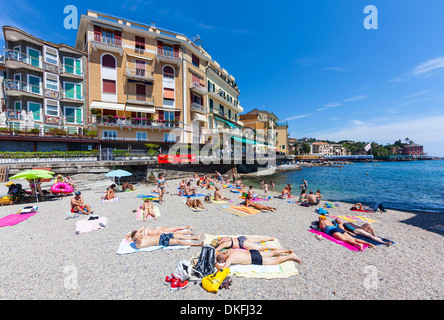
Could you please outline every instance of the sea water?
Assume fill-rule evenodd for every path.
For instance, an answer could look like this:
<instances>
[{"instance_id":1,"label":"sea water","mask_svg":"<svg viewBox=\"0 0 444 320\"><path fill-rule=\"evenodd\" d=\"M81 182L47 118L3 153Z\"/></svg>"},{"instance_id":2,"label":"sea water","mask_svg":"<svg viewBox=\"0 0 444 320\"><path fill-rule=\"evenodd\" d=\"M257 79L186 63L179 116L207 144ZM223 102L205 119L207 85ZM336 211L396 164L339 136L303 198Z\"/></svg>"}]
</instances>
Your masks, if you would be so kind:
<instances>
[{"instance_id":1,"label":"sea water","mask_svg":"<svg viewBox=\"0 0 444 320\"><path fill-rule=\"evenodd\" d=\"M444 161L439 160L427 161L421 161L356 163L339 167L332 166L328 167L302 167L301 171L282 172L252 180L243 179L243 183L258 188L261 178L265 179L268 184L273 181L275 185L274 192L281 192L284 186L289 183L293 186L292 194L299 195L302 178L308 182L307 194L311 189L314 193L318 188L328 201L340 201L352 203L360 202L365 205L380 201L386 208L419 212L438 213L444 213Z\"/></svg>"}]
</instances>

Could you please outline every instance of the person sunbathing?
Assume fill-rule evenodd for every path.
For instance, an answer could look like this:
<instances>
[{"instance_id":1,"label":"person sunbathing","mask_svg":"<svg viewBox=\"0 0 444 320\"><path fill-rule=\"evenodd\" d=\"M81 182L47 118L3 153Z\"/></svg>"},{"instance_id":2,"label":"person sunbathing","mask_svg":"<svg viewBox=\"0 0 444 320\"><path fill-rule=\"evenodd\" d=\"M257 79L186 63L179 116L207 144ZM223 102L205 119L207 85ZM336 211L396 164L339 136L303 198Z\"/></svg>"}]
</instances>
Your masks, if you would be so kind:
<instances>
[{"instance_id":1,"label":"person sunbathing","mask_svg":"<svg viewBox=\"0 0 444 320\"><path fill-rule=\"evenodd\" d=\"M142 214L144 223L146 221L147 217L152 216L156 221L157 217L157 216L154 210L154 208L153 204L149 198L145 199L141 209L142 209Z\"/></svg>"},{"instance_id":2,"label":"person sunbathing","mask_svg":"<svg viewBox=\"0 0 444 320\"><path fill-rule=\"evenodd\" d=\"M353 205L351 209L351 210L355 210L364 211L364 209L361 203L356 203L358 204Z\"/></svg>"},{"instance_id":3,"label":"person sunbathing","mask_svg":"<svg viewBox=\"0 0 444 320\"><path fill-rule=\"evenodd\" d=\"M320 202L320 196L318 196L315 194L313 194L313 191L310 191L308 197L307 195L307 199L311 206L312 205L318 205Z\"/></svg>"},{"instance_id":4,"label":"person sunbathing","mask_svg":"<svg viewBox=\"0 0 444 320\"><path fill-rule=\"evenodd\" d=\"M226 200L231 200L226 197L222 195L219 187L216 187L214 194L214 199L215 201Z\"/></svg>"},{"instance_id":5,"label":"person sunbathing","mask_svg":"<svg viewBox=\"0 0 444 320\"><path fill-rule=\"evenodd\" d=\"M368 222L365 223L361 226L354 224L350 222L345 222L341 219L337 217L334 221L339 225L337 226L352 235L356 235L368 238L375 241L383 244L387 246L388 247L392 244L391 241L385 241L381 238L376 235L374 228L372 224Z\"/></svg>"},{"instance_id":6,"label":"person sunbathing","mask_svg":"<svg viewBox=\"0 0 444 320\"><path fill-rule=\"evenodd\" d=\"M289 188L288 185L282 190L281 197L285 197L283 198L288 197L286 198L291 197L291 193Z\"/></svg>"},{"instance_id":7,"label":"person sunbathing","mask_svg":"<svg viewBox=\"0 0 444 320\"><path fill-rule=\"evenodd\" d=\"M162 233L159 235L156 234L152 235L146 235L138 230L135 232L133 231L130 236L131 241L135 242L135 246L139 249L157 245L167 247L171 245L196 246L203 246L203 241L201 240L198 242L192 242L188 240L197 240L201 239L202 235L196 236L191 236L182 234L166 233Z\"/></svg>"},{"instance_id":8,"label":"person sunbathing","mask_svg":"<svg viewBox=\"0 0 444 320\"><path fill-rule=\"evenodd\" d=\"M246 206L250 206L258 210L272 211L273 212L278 209L270 206L265 206L255 202L251 200L250 195L247 193L245 200L245 204Z\"/></svg>"},{"instance_id":9,"label":"person sunbathing","mask_svg":"<svg viewBox=\"0 0 444 320\"><path fill-rule=\"evenodd\" d=\"M194 228L190 226L178 226L174 227L160 227L152 228L142 227L137 230L133 230L133 231L126 234L124 238L131 242L134 240L132 240L136 233L140 232L139 233L146 236L159 235L163 233L173 233L173 234L178 236L183 235L194 235L191 231L195 229Z\"/></svg>"},{"instance_id":10,"label":"person sunbathing","mask_svg":"<svg viewBox=\"0 0 444 320\"><path fill-rule=\"evenodd\" d=\"M234 264L247 265L277 265L286 261L292 260L300 264L302 263L301 259L296 255L294 251L288 249L280 248L278 249L272 249L268 251L249 250L231 249L225 250L221 252L217 253L216 258L216 265L215 265L218 270L222 269L227 268Z\"/></svg>"},{"instance_id":11,"label":"person sunbathing","mask_svg":"<svg viewBox=\"0 0 444 320\"><path fill-rule=\"evenodd\" d=\"M357 239L348 234L342 229L335 226L331 222L327 220L325 216L319 216L319 226L320 230L330 236L334 237L335 239L343 241L356 247L361 251L363 251L363 245L366 244L375 249L374 245L363 240Z\"/></svg>"},{"instance_id":12,"label":"person sunbathing","mask_svg":"<svg viewBox=\"0 0 444 320\"><path fill-rule=\"evenodd\" d=\"M197 198L194 199L190 197L188 197L186 202L187 203L185 204L194 209L199 209L197 208L205 209L201 200Z\"/></svg>"},{"instance_id":13,"label":"person sunbathing","mask_svg":"<svg viewBox=\"0 0 444 320\"><path fill-rule=\"evenodd\" d=\"M262 237L240 236L235 238L228 237L216 238L212 240L211 244L215 249L217 253L223 249L235 249L258 250L269 250L276 249L281 247L274 245L268 245L264 244L264 246L258 243L268 241L272 241L275 239L272 237Z\"/></svg>"},{"instance_id":14,"label":"person sunbathing","mask_svg":"<svg viewBox=\"0 0 444 320\"><path fill-rule=\"evenodd\" d=\"M126 179L122 185L122 191L126 191L128 189L133 191L135 190L133 185L131 184L130 184Z\"/></svg>"}]
</instances>

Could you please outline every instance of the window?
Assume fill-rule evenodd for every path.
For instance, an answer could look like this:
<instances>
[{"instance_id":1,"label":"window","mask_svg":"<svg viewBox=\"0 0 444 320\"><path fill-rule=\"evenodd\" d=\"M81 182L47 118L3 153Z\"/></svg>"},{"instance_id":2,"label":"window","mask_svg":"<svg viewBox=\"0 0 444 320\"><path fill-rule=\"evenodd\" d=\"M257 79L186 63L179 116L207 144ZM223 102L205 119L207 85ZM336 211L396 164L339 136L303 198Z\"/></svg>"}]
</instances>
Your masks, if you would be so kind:
<instances>
[{"instance_id":1,"label":"window","mask_svg":"<svg viewBox=\"0 0 444 320\"><path fill-rule=\"evenodd\" d=\"M41 52L38 50L27 47L28 62L27 63L31 65L36 67L41 68Z\"/></svg>"},{"instance_id":2,"label":"window","mask_svg":"<svg viewBox=\"0 0 444 320\"><path fill-rule=\"evenodd\" d=\"M115 69L116 67L116 61L115 57L109 54L106 54L102 56L102 67L110 68Z\"/></svg>"},{"instance_id":3,"label":"window","mask_svg":"<svg viewBox=\"0 0 444 320\"><path fill-rule=\"evenodd\" d=\"M213 100L211 99L209 99L209 110L211 114L213 111Z\"/></svg>"},{"instance_id":4,"label":"window","mask_svg":"<svg viewBox=\"0 0 444 320\"><path fill-rule=\"evenodd\" d=\"M175 116L174 112L165 111L164 114L164 119L165 121L169 121L174 120Z\"/></svg>"},{"instance_id":5,"label":"window","mask_svg":"<svg viewBox=\"0 0 444 320\"><path fill-rule=\"evenodd\" d=\"M58 79L57 76L50 74L46 74L45 88L48 89L54 90L58 91L59 89Z\"/></svg>"},{"instance_id":6,"label":"window","mask_svg":"<svg viewBox=\"0 0 444 320\"><path fill-rule=\"evenodd\" d=\"M176 135L172 133L165 133L164 136L164 142L176 142Z\"/></svg>"},{"instance_id":7,"label":"window","mask_svg":"<svg viewBox=\"0 0 444 320\"><path fill-rule=\"evenodd\" d=\"M28 92L37 94L41 94L40 90L40 86L41 78L36 76L33 76L28 74Z\"/></svg>"},{"instance_id":8,"label":"window","mask_svg":"<svg viewBox=\"0 0 444 320\"><path fill-rule=\"evenodd\" d=\"M169 99L174 100L174 89L168 88L164 88L164 97L165 99Z\"/></svg>"},{"instance_id":9,"label":"window","mask_svg":"<svg viewBox=\"0 0 444 320\"><path fill-rule=\"evenodd\" d=\"M219 114L222 116L224 116L224 106L222 105L220 105L219 110Z\"/></svg>"},{"instance_id":10,"label":"window","mask_svg":"<svg viewBox=\"0 0 444 320\"><path fill-rule=\"evenodd\" d=\"M54 54L46 52L45 60L46 62L54 65L58 65L58 58L56 54Z\"/></svg>"},{"instance_id":11,"label":"window","mask_svg":"<svg viewBox=\"0 0 444 320\"><path fill-rule=\"evenodd\" d=\"M81 59L76 59L72 58L64 57L64 72L72 74L81 75L83 75L82 68L82 63Z\"/></svg>"},{"instance_id":12,"label":"window","mask_svg":"<svg viewBox=\"0 0 444 320\"><path fill-rule=\"evenodd\" d=\"M137 141L147 141L147 133L145 132L137 132L136 135Z\"/></svg>"},{"instance_id":13,"label":"window","mask_svg":"<svg viewBox=\"0 0 444 320\"><path fill-rule=\"evenodd\" d=\"M59 116L59 112L58 101L47 100L46 102L45 115L49 116L53 116L57 117Z\"/></svg>"},{"instance_id":14,"label":"window","mask_svg":"<svg viewBox=\"0 0 444 320\"><path fill-rule=\"evenodd\" d=\"M104 130L102 133L102 138L108 140L116 140L117 138L117 131L108 130Z\"/></svg>"},{"instance_id":15,"label":"window","mask_svg":"<svg viewBox=\"0 0 444 320\"><path fill-rule=\"evenodd\" d=\"M22 102L20 101L15 101L14 104L14 109L10 114L11 118L18 118L18 115L21 113L22 109Z\"/></svg>"},{"instance_id":16,"label":"window","mask_svg":"<svg viewBox=\"0 0 444 320\"><path fill-rule=\"evenodd\" d=\"M196 95L192 95L193 101L193 103L195 103L199 105L203 105L202 99L203 100L201 96Z\"/></svg>"},{"instance_id":17,"label":"window","mask_svg":"<svg viewBox=\"0 0 444 320\"><path fill-rule=\"evenodd\" d=\"M136 70L136 75L139 76L145 76L146 64L147 63L143 60L139 60L137 59L135 60Z\"/></svg>"},{"instance_id":18,"label":"window","mask_svg":"<svg viewBox=\"0 0 444 320\"><path fill-rule=\"evenodd\" d=\"M231 119L231 109L228 109L228 118Z\"/></svg>"},{"instance_id":19,"label":"window","mask_svg":"<svg viewBox=\"0 0 444 320\"><path fill-rule=\"evenodd\" d=\"M175 72L174 74L174 69L170 66L165 66L163 69L163 76L166 77L174 78Z\"/></svg>"},{"instance_id":20,"label":"window","mask_svg":"<svg viewBox=\"0 0 444 320\"><path fill-rule=\"evenodd\" d=\"M199 67L199 58L193 54L192 57L192 64L197 67Z\"/></svg>"},{"instance_id":21,"label":"window","mask_svg":"<svg viewBox=\"0 0 444 320\"><path fill-rule=\"evenodd\" d=\"M135 36L135 49L138 50L145 50L145 38L143 37Z\"/></svg>"},{"instance_id":22,"label":"window","mask_svg":"<svg viewBox=\"0 0 444 320\"><path fill-rule=\"evenodd\" d=\"M113 80L102 79L102 91L103 93L107 93L116 94L116 82L117 81Z\"/></svg>"},{"instance_id":23,"label":"window","mask_svg":"<svg viewBox=\"0 0 444 320\"><path fill-rule=\"evenodd\" d=\"M82 100L83 100L82 85L79 83L64 82L64 97L69 99Z\"/></svg>"},{"instance_id":24,"label":"window","mask_svg":"<svg viewBox=\"0 0 444 320\"><path fill-rule=\"evenodd\" d=\"M28 103L27 108L27 112L31 112L32 110L33 114L34 120L40 121L41 117L41 107L42 107L41 103L29 102Z\"/></svg>"},{"instance_id":25,"label":"window","mask_svg":"<svg viewBox=\"0 0 444 320\"><path fill-rule=\"evenodd\" d=\"M64 114L66 123L75 124L80 124L83 122L82 119L82 108L78 107L71 107L65 106L64 109Z\"/></svg>"}]
</instances>

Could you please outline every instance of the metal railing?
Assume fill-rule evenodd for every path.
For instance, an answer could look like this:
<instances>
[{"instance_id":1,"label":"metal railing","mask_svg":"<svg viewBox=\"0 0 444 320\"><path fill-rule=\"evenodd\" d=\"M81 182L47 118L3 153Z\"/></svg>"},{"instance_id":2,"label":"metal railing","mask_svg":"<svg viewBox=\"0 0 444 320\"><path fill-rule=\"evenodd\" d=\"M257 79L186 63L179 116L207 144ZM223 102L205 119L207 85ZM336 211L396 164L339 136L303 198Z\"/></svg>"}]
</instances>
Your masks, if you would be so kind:
<instances>
[{"instance_id":1,"label":"metal railing","mask_svg":"<svg viewBox=\"0 0 444 320\"><path fill-rule=\"evenodd\" d=\"M150 104L154 104L154 96L152 96L144 94L129 92L131 93L127 93L127 101L130 102L137 103Z\"/></svg>"},{"instance_id":2,"label":"metal railing","mask_svg":"<svg viewBox=\"0 0 444 320\"><path fill-rule=\"evenodd\" d=\"M107 37L102 35L96 34L94 36L94 41L97 42L108 45L117 46L121 47L122 45L122 39L120 38Z\"/></svg>"},{"instance_id":3,"label":"metal railing","mask_svg":"<svg viewBox=\"0 0 444 320\"><path fill-rule=\"evenodd\" d=\"M180 53L178 52L173 51L169 50L165 50L162 48L158 48L157 50L157 54L163 57L174 59L180 59Z\"/></svg>"},{"instance_id":4,"label":"metal railing","mask_svg":"<svg viewBox=\"0 0 444 320\"><path fill-rule=\"evenodd\" d=\"M18 80L10 79L5 79L4 82L5 89L6 91L11 90L19 91L40 95L42 95L42 90L41 86L34 85L24 82Z\"/></svg>"},{"instance_id":5,"label":"metal railing","mask_svg":"<svg viewBox=\"0 0 444 320\"><path fill-rule=\"evenodd\" d=\"M11 60L21 62L41 69L42 67L42 57L36 58L28 55L19 51L9 49L5 49L5 61Z\"/></svg>"},{"instance_id":6,"label":"metal railing","mask_svg":"<svg viewBox=\"0 0 444 320\"><path fill-rule=\"evenodd\" d=\"M60 73L72 75L83 77L84 75L82 68L79 68L71 65L63 64L60 67Z\"/></svg>"}]
</instances>

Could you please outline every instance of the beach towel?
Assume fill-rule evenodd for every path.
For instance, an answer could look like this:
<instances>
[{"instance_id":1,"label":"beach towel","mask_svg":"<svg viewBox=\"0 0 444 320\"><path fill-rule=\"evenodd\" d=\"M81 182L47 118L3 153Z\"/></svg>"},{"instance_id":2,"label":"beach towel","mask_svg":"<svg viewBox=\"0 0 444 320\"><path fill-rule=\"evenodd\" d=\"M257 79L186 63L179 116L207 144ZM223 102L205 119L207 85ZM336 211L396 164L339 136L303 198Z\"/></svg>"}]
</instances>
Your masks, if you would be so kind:
<instances>
[{"instance_id":1,"label":"beach towel","mask_svg":"<svg viewBox=\"0 0 444 320\"><path fill-rule=\"evenodd\" d=\"M374 213L374 211L359 210L357 209L350 209L350 211L361 212L370 213Z\"/></svg>"},{"instance_id":2,"label":"beach towel","mask_svg":"<svg viewBox=\"0 0 444 320\"><path fill-rule=\"evenodd\" d=\"M236 275L237 277L254 278L272 279L281 278L285 278L299 274L294 261L287 261L278 265L232 265L229 267L230 271L230 275ZM213 239L219 236L222 237L238 237L231 235L211 235L205 234L204 244L210 244ZM273 241L269 241L262 243L269 245L269 244L276 245L277 248L281 246L278 240L276 239Z\"/></svg>"},{"instance_id":3,"label":"beach towel","mask_svg":"<svg viewBox=\"0 0 444 320\"><path fill-rule=\"evenodd\" d=\"M91 216L87 219L81 220L76 222L76 229L75 234L80 234L98 230L105 228L107 223L107 218L105 217L95 216Z\"/></svg>"},{"instance_id":4,"label":"beach towel","mask_svg":"<svg viewBox=\"0 0 444 320\"><path fill-rule=\"evenodd\" d=\"M183 194L180 196L185 197L198 197L205 196L205 194L199 193L198 194L192 195L183 195Z\"/></svg>"},{"instance_id":5,"label":"beach towel","mask_svg":"<svg viewBox=\"0 0 444 320\"><path fill-rule=\"evenodd\" d=\"M346 221L351 222L365 222L376 223L379 221L362 216L352 216L344 215L341 215L337 216L329 216L334 219L339 218Z\"/></svg>"},{"instance_id":6,"label":"beach towel","mask_svg":"<svg viewBox=\"0 0 444 320\"><path fill-rule=\"evenodd\" d=\"M140 208L138 208L136 214L136 220L143 220L143 214L141 213L144 211ZM160 209L158 207L154 207L153 209L156 215L156 218L160 217ZM151 215L146 218L154 218Z\"/></svg>"},{"instance_id":7,"label":"beach towel","mask_svg":"<svg viewBox=\"0 0 444 320\"><path fill-rule=\"evenodd\" d=\"M225 212L228 212L237 216L241 217L245 217L250 216L250 214L246 212L240 210L234 209L230 207L222 207L221 210Z\"/></svg>"},{"instance_id":8,"label":"beach towel","mask_svg":"<svg viewBox=\"0 0 444 320\"><path fill-rule=\"evenodd\" d=\"M0 219L0 227L11 226L13 226L25 220L38 213L39 212L32 212L34 213L18 214L12 214L4 217Z\"/></svg>"},{"instance_id":9,"label":"beach towel","mask_svg":"<svg viewBox=\"0 0 444 320\"><path fill-rule=\"evenodd\" d=\"M117 251L117 254L121 255L140 252L148 252L162 249L167 250L174 250L181 249L190 248L190 246L176 245L171 245L166 247L158 245L159 246L153 246L139 249L137 248L136 247L134 242L131 242L124 238L121 242Z\"/></svg>"},{"instance_id":10,"label":"beach towel","mask_svg":"<svg viewBox=\"0 0 444 320\"><path fill-rule=\"evenodd\" d=\"M193 208L187 205L186 202L188 200L183 199L182 203L188 208L194 212L208 211L206 210L208 209L197 208Z\"/></svg>"},{"instance_id":11,"label":"beach towel","mask_svg":"<svg viewBox=\"0 0 444 320\"><path fill-rule=\"evenodd\" d=\"M340 240L338 240L335 238L324 233L324 232L311 229L308 231L321 236L328 240L329 240L347 248L348 249L354 251L360 251L358 248L352 245ZM368 246L369 245L363 244L363 249L365 250Z\"/></svg>"},{"instance_id":12,"label":"beach towel","mask_svg":"<svg viewBox=\"0 0 444 320\"><path fill-rule=\"evenodd\" d=\"M110 200L102 199L101 198L101 203L102 203L118 202L119 200L119 198L118 197L114 197L114 198Z\"/></svg>"},{"instance_id":13,"label":"beach towel","mask_svg":"<svg viewBox=\"0 0 444 320\"><path fill-rule=\"evenodd\" d=\"M247 213L251 215L252 214L257 214L261 212L261 210L259 210L249 207L243 205L235 206L234 205L229 207L236 210L239 210Z\"/></svg>"}]
</instances>

